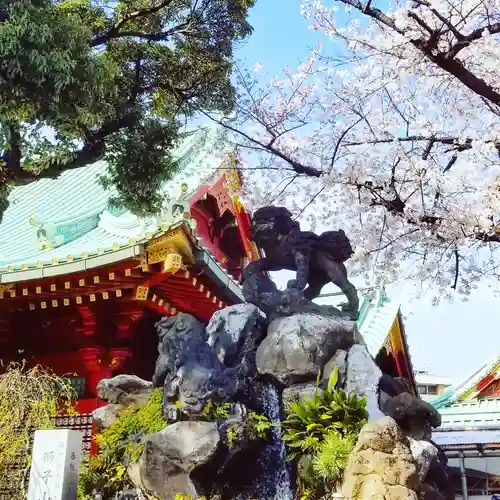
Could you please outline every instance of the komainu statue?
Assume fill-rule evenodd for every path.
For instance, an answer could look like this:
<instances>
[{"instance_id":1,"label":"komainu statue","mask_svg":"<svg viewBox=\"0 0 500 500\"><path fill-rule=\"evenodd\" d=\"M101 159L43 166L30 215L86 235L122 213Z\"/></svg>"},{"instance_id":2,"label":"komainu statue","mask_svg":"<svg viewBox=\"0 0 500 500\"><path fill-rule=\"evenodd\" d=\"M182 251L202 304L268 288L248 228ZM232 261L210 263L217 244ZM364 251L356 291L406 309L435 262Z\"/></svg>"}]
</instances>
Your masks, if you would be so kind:
<instances>
[{"instance_id":1,"label":"komainu statue","mask_svg":"<svg viewBox=\"0 0 500 500\"><path fill-rule=\"evenodd\" d=\"M156 325L159 339L158 349L159 353L155 368L155 373L153 379L153 387L163 387L163 408L167 420L176 420L179 408L181 413L189 415L199 415L210 399L215 403L230 401L240 387L241 381L237 369L226 367L211 349L207 342L207 337L204 325L191 315L182 312L174 316L162 318Z\"/></svg>"},{"instance_id":2,"label":"komainu statue","mask_svg":"<svg viewBox=\"0 0 500 500\"><path fill-rule=\"evenodd\" d=\"M268 271L289 270L296 271L296 279L288 282L287 289L303 291L303 296L306 300L310 301L318 296L325 285L331 282L340 288L347 298L347 303L342 306L343 314L353 320L357 319L359 305L359 301L356 289L353 284L349 282L344 262L352 256L353 252L349 239L342 230L325 232L320 235L311 232L301 231L299 223L292 219L292 214L284 207L269 206L258 209L254 214L252 221L252 233L254 241L264 250L265 257L248 265L244 274L247 280L253 277L253 281L259 283L257 277ZM253 285L253 297L257 291L258 285ZM249 302L256 302L246 297Z\"/></svg>"}]
</instances>

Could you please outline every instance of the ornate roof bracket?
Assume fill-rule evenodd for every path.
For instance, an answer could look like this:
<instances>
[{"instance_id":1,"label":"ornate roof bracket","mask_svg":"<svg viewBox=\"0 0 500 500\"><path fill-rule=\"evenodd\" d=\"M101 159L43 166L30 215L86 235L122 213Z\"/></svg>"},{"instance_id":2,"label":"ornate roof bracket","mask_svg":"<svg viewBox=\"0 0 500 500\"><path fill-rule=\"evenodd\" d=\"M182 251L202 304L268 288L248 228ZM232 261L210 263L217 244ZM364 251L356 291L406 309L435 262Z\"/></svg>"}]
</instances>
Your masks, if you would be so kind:
<instances>
[{"instance_id":1,"label":"ornate roof bracket","mask_svg":"<svg viewBox=\"0 0 500 500\"><path fill-rule=\"evenodd\" d=\"M195 262L194 251L195 251L194 244L191 237L187 233L188 229L183 225L179 226L170 230L166 233L150 241L146 246L146 254L147 264L163 263L165 272L175 272L183 267L183 265L190 265Z\"/></svg>"}]
</instances>

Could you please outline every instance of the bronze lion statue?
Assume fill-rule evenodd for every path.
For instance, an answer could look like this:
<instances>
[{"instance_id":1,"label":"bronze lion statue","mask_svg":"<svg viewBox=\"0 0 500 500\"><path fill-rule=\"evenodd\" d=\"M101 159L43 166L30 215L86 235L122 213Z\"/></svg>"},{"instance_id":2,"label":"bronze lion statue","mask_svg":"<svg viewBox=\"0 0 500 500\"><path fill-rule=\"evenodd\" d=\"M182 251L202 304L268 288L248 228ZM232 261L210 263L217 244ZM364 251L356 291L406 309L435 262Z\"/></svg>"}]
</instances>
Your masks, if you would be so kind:
<instances>
[{"instance_id":1,"label":"bronze lion statue","mask_svg":"<svg viewBox=\"0 0 500 500\"><path fill-rule=\"evenodd\" d=\"M305 299L312 300L318 296L325 285L331 282L341 289L347 299L347 303L342 306L343 313L351 319L357 319L359 305L359 301L356 288L347 278L347 272L344 262L352 256L353 250L349 240L343 230L323 232L320 236L312 232L301 231L299 223L292 219L292 214L284 207L267 206L259 209L253 214L251 231L255 243L265 252L265 257L248 265L244 274L247 279L256 273L262 273L268 271L291 270L296 272L296 279L288 282L288 288L303 291Z\"/></svg>"}]
</instances>

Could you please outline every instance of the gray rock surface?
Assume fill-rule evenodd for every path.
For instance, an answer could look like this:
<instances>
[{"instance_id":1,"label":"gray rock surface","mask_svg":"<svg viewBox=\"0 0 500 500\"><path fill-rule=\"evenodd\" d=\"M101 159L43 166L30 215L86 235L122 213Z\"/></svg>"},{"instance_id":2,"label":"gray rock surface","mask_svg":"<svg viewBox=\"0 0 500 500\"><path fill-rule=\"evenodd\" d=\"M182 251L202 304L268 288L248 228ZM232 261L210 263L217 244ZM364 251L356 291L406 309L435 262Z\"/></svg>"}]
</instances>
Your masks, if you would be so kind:
<instances>
[{"instance_id":1,"label":"gray rock surface","mask_svg":"<svg viewBox=\"0 0 500 500\"><path fill-rule=\"evenodd\" d=\"M346 379L347 371L347 353L345 350L339 349L334 355L328 362L325 366L323 374L323 381L327 383L332 372L333 372L334 368L338 368L338 380L337 387L343 387L345 383Z\"/></svg>"},{"instance_id":2,"label":"gray rock surface","mask_svg":"<svg viewBox=\"0 0 500 500\"><path fill-rule=\"evenodd\" d=\"M196 496L198 493L190 477L196 468L208 463L215 455L221 440L216 424L212 422L204 422L182 421L168 426L160 432L148 436L145 442L144 452L139 461L140 475L140 484L147 490L165 500L172 500L177 493Z\"/></svg>"},{"instance_id":3,"label":"gray rock surface","mask_svg":"<svg viewBox=\"0 0 500 500\"><path fill-rule=\"evenodd\" d=\"M121 404L111 404L98 408L92 412L92 416L93 420L99 429L105 429L109 427L113 424L118 420L120 414L126 406Z\"/></svg>"},{"instance_id":4,"label":"gray rock surface","mask_svg":"<svg viewBox=\"0 0 500 500\"><path fill-rule=\"evenodd\" d=\"M417 465L417 470L419 475L419 479L421 483L426 479L429 470L437 456L438 450L433 444L427 441L420 441L409 437L410 448Z\"/></svg>"},{"instance_id":5,"label":"gray rock surface","mask_svg":"<svg viewBox=\"0 0 500 500\"><path fill-rule=\"evenodd\" d=\"M133 404L135 403L142 404L146 403L152 390L152 383L142 379L134 375L119 375L109 379L102 379L97 386L97 394L100 399L109 403L118 404Z\"/></svg>"},{"instance_id":6,"label":"gray rock surface","mask_svg":"<svg viewBox=\"0 0 500 500\"><path fill-rule=\"evenodd\" d=\"M349 321L339 318L328 318L312 314L298 314L293 316L278 318L272 321L268 328L267 336L258 348L256 357L257 367L260 374L270 375L286 386L296 383L311 381L315 380L318 372L323 370L326 364L339 349L345 349L355 343L359 336L355 322Z\"/></svg>"},{"instance_id":7,"label":"gray rock surface","mask_svg":"<svg viewBox=\"0 0 500 500\"><path fill-rule=\"evenodd\" d=\"M384 416L378 405L378 386L382 373L371 356L366 347L358 344L352 346L349 350L347 356L347 372L346 376L345 389L347 393L355 392L356 394L365 396L367 401L366 408L369 414L369 420L376 420Z\"/></svg>"},{"instance_id":8,"label":"gray rock surface","mask_svg":"<svg viewBox=\"0 0 500 500\"><path fill-rule=\"evenodd\" d=\"M300 400L304 398L304 396L311 398L313 397L316 390L316 385L313 383L304 383L300 384L295 384L285 388L283 391L282 396L283 402L286 403L296 400Z\"/></svg>"},{"instance_id":9,"label":"gray rock surface","mask_svg":"<svg viewBox=\"0 0 500 500\"><path fill-rule=\"evenodd\" d=\"M266 322L261 312L256 306L249 304L237 304L215 312L208 325L206 331L208 338L208 343L219 359L226 367L239 367L240 371L245 368L247 377L256 374L255 361L255 354L258 344L265 335Z\"/></svg>"}]
</instances>

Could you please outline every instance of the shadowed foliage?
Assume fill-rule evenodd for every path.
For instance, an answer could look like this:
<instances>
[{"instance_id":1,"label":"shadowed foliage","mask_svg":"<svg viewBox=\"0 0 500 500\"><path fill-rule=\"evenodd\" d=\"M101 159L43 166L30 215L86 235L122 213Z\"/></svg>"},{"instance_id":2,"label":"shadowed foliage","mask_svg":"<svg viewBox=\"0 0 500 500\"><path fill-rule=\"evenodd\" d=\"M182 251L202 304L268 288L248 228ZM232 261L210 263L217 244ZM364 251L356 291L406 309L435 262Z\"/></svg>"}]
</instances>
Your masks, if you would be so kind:
<instances>
[{"instance_id":1,"label":"shadowed foliage","mask_svg":"<svg viewBox=\"0 0 500 500\"><path fill-rule=\"evenodd\" d=\"M178 141L180 125L198 109L230 112L235 98L230 76L234 44L252 31L246 20L248 10L255 0L122 0L114 2L102 0L5 0L0 3L0 219L7 205L7 197L12 186L28 183L40 178L55 178L63 172L103 159L109 161L109 171L104 181L116 189L115 202L137 213L149 212L158 208L158 186L176 172L177 165L169 153Z\"/></svg>"}]
</instances>

